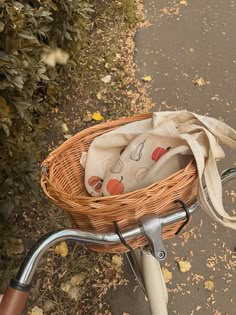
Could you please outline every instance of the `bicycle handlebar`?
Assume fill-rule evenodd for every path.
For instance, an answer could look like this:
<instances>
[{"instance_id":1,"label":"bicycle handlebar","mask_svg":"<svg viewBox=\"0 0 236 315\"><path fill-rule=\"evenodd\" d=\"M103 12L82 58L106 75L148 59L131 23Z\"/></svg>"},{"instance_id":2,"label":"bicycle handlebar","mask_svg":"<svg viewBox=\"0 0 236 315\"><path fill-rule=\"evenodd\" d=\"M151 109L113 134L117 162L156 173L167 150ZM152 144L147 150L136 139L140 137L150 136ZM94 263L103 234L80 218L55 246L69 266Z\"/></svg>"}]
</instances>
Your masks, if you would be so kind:
<instances>
[{"instance_id":1,"label":"bicycle handlebar","mask_svg":"<svg viewBox=\"0 0 236 315\"><path fill-rule=\"evenodd\" d=\"M115 233L96 233L86 232L75 229L65 229L49 233L43 237L34 245L25 258L15 279L11 281L10 285L0 305L0 315L21 315L28 297L30 290L30 285L36 268L42 256L47 250L50 247L63 240L73 240L78 241L84 244L102 245L115 244L120 242L119 236ZM160 218L159 221L163 227L164 226L177 222L186 218L186 214L185 211L180 211L173 214ZM135 238L144 234L142 227L138 227L125 231L122 235L125 241ZM236 168L232 168L224 171L221 175L221 179L222 183L236 177ZM189 209L189 213L193 213L199 206L197 200Z\"/></svg>"}]
</instances>

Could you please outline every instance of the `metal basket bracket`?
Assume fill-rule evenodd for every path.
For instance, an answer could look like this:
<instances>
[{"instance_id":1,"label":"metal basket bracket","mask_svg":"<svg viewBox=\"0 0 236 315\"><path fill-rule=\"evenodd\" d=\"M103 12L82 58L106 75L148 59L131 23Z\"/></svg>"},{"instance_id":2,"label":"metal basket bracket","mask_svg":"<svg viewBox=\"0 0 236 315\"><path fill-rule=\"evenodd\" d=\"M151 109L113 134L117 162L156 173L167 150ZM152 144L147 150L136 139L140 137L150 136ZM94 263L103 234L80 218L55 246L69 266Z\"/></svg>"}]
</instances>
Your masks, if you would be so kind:
<instances>
[{"instance_id":1,"label":"metal basket bracket","mask_svg":"<svg viewBox=\"0 0 236 315\"><path fill-rule=\"evenodd\" d=\"M165 259L167 255L167 251L163 243L162 238L162 228L161 221L156 216L148 215L147 215L140 220L141 226L146 237L147 238L152 249L155 257L160 261L166 260Z\"/></svg>"}]
</instances>

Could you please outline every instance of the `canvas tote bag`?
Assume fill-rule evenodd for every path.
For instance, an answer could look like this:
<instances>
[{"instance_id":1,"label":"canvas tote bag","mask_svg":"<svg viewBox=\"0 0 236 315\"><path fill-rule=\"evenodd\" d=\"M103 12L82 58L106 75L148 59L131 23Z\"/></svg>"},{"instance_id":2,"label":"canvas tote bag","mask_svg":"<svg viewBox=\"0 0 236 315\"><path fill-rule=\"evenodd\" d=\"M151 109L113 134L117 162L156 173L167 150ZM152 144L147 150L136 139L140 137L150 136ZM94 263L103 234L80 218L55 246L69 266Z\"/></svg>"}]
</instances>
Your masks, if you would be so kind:
<instances>
[{"instance_id":1,"label":"canvas tote bag","mask_svg":"<svg viewBox=\"0 0 236 315\"><path fill-rule=\"evenodd\" d=\"M198 172L198 179L199 183L197 195L200 205L211 218L225 226L236 229L236 216L230 216L224 209L222 198L222 185L216 162L224 157L224 152L219 142L225 144L231 148L236 150L236 131L225 123L216 119L186 111L167 111L165 112L154 112L152 118L128 124L95 138L88 151L82 154L81 163L85 168L85 185L88 192L94 196L108 195L125 193L139 189L165 178L186 166L191 159L195 159ZM207 200L204 191L204 184L206 185L207 191L211 204Z\"/></svg>"}]
</instances>

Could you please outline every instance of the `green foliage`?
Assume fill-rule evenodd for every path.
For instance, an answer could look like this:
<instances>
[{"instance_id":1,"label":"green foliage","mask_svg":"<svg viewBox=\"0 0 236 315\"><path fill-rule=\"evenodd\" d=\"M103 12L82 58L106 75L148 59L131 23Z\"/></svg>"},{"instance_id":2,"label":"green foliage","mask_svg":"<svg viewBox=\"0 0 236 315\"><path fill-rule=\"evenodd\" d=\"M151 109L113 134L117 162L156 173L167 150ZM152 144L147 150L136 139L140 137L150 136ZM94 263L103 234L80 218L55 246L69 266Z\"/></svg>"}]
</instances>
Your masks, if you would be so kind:
<instances>
[{"instance_id":1,"label":"green foliage","mask_svg":"<svg viewBox=\"0 0 236 315\"><path fill-rule=\"evenodd\" d=\"M137 11L137 1L135 0L129 1L131 0L121 0L119 1L120 17L121 15L124 19L124 20L128 25L133 26L137 24L137 23L141 21L141 17L136 14L133 13Z\"/></svg>"},{"instance_id":2,"label":"green foliage","mask_svg":"<svg viewBox=\"0 0 236 315\"><path fill-rule=\"evenodd\" d=\"M93 12L92 7L88 0L24 0L20 1L0 0L0 163L0 214L7 216L11 213L15 204L19 204L22 194L25 198L26 191L33 191L34 181L37 172L36 161L39 154L39 142L41 133L45 126L42 116L46 113L52 102L52 96L50 100L47 91L48 83L57 85L58 74L64 72L61 66L53 68L46 66L42 59L42 55L45 49L57 47L69 52L71 56L69 63L73 64L73 57L82 45L84 33L88 30L91 24L90 17Z\"/></svg>"}]
</instances>

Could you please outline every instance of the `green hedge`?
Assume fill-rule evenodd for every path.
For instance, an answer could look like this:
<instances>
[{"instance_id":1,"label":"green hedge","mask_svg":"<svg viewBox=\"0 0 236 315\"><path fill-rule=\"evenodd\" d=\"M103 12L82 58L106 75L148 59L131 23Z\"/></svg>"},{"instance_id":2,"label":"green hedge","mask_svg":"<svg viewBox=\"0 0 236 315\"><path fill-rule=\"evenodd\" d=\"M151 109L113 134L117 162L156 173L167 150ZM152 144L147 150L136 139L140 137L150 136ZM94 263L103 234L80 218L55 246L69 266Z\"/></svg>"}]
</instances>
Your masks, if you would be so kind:
<instances>
[{"instance_id":1,"label":"green hedge","mask_svg":"<svg viewBox=\"0 0 236 315\"><path fill-rule=\"evenodd\" d=\"M42 55L59 47L70 54L68 67L73 64L73 59L83 41L83 37L91 24L90 18L93 13L91 2L87 0L24 0L20 1L0 0L0 215L8 216L27 191L33 191L34 181L37 170L35 162L40 151L39 139L45 124L42 118L50 107L53 99L48 97L47 89L48 83L57 85L58 74L63 71L62 66L50 67L45 64L42 59Z\"/></svg>"}]
</instances>

